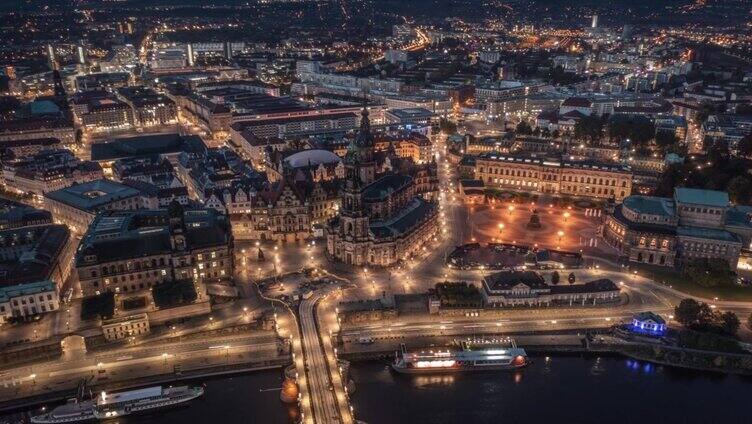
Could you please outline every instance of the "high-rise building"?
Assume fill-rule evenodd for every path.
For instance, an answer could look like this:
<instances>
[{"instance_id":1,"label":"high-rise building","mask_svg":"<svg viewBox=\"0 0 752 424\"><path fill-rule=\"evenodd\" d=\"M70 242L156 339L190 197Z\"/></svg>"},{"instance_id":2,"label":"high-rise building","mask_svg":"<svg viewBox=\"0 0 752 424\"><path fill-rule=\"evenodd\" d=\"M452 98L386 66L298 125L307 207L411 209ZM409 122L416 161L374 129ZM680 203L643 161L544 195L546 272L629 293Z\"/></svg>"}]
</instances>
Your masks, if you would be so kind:
<instances>
[{"instance_id":1,"label":"high-rise building","mask_svg":"<svg viewBox=\"0 0 752 424\"><path fill-rule=\"evenodd\" d=\"M598 28L598 16L597 14L592 16L591 28L596 29L594 28Z\"/></svg>"},{"instance_id":2,"label":"high-rise building","mask_svg":"<svg viewBox=\"0 0 752 424\"><path fill-rule=\"evenodd\" d=\"M187 58L187 62L188 66L194 66L194 54L193 47L192 43L188 43L187 46L187 54L186 52Z\"/></svg>"},{"instance_id":3,"label":"high-rise building","mask_svg":"<svg viewBox=\"0 0 752 424\"><path fill-rule=\"evenodd\" d=\"M224 56L229 60L233 59L232 58L232 43L228 41L227 40L224 44Z\"/></svg>"},{"instance_id":4,"label":"high-rise building","mask_svg":"<svg viewBox=\"0 0 752 424\"><path fill-rule=\"evenodd\" d=\"M58 66L56 57L54 49L54 47L51 43L47 45L47 50L48 64L51 70L56 70Z\"/></svg>"},{"instance_id":5,"label":"high-rise building","mask_svg":"<svg viewBox=\"0 0 752 424\"><path fill-rule=\"evenodd\" d=\"M79 64L85 64L86 62L86 58L85 49L82 43L77 46L77 59Z\"/></svg>"}]
</instances>

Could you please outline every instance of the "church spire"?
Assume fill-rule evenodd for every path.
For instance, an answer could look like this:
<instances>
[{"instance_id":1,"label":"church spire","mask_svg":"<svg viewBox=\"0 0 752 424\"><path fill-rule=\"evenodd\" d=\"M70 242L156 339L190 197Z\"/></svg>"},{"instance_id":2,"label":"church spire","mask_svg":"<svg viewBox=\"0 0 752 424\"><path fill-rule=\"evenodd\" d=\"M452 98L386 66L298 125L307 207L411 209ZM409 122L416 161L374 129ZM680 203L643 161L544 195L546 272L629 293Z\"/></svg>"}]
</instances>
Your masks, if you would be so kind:
<instances>
[{"instance_id":1,"label":"church spire","mask_svg":"<svg viewBox=\"0 0 752 424\"><path fill-rule=\"evenodd\" d=\"M355 141L357 146L364 147L371 147L374 145L374 141L371 129L368 109L364 105L361 115L360 129L357 137Z\"/></svg>"}]
</instances>

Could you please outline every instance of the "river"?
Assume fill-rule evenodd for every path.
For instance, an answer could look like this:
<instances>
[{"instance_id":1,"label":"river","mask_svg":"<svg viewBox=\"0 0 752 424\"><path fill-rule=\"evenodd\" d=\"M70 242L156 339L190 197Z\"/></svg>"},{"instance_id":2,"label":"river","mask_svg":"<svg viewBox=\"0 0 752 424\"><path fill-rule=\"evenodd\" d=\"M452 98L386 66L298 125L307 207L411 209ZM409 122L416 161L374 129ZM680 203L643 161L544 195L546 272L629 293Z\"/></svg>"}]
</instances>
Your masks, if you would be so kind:
<instances>
[{"instance_id":1,"label":"river","mask_svg":"<svg viewBox=\"0 0 752 424\"><path fill-rule=\"evenodd\" d=\"M353 397L356 417L370 424L395 423L467 424L504 423L635 423L707 423L722 422L726 424L749 422L747 408L752 387L752 378L675 369L631 360L616 356L535 356L530 366L518 372L497 371L438 375L404 375L392 373L384 363L374 362L356 363L350 368L357 390ZM137 423L183 424L188 423L237 424L243 423L288 424L294 421L295 410L280 403L278 389L281 385L281 371L274 370L206 380L206 396L181 409L164 411L154 415L121 419L110 423L132 424Z\"/></svg>"}]
</instances>

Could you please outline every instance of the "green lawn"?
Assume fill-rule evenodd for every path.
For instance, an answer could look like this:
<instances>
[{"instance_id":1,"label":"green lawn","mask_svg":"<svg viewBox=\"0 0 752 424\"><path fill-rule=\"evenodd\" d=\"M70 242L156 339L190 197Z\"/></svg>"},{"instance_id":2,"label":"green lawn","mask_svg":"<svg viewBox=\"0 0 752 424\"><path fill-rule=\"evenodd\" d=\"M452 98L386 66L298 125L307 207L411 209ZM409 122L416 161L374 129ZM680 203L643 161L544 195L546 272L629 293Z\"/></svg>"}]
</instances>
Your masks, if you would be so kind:
<instances>
[{"instance_id":1,"label":"green lawn","mask_svg":"<svg viewBox=\"0 0 752 424\"><path fill-rule=\"evenodd\" d=\"M738 301L752 301L752 287L745 287L737 285L725 285L711 288L699 286L688 279L678 271L661 267L654 267L642 265L636 267L632 264L632 269L638 268L640 274L657 282L662 282L670 286L674 289L684 292L690 295L711 299L718 297L719 300Z\"/></svg>"}]
</instances>

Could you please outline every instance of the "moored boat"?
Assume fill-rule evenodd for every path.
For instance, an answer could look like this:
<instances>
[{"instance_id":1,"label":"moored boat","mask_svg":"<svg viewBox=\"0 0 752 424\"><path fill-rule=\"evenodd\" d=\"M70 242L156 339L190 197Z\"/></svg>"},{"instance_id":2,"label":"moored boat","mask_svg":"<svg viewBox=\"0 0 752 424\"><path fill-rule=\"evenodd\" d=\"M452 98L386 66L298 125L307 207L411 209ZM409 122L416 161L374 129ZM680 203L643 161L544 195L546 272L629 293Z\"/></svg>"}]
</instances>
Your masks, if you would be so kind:
<instances>
[{"instance_id":1,"label":"moored boat","mask_svg":"<svg viewBox=\"0 0 752 424\"><path fill-rule=\"evenodd\" d=\"M158 409L179 405L203 395L204 387L196 387L184 386L163 388L159 386L140 389L110 393L103 392L94 399L81 401L73 399L64 405L59 406L46 413L31 417L31 422L37 424L72 423L113 418L152 411Z\"/></svg>"},{"instance_id":2,"label":"moored boat","mask_svg":"<svg viewBox=\"0 0 752 424\"><path fill-rule=\"evenodd\" d=\"M528 359L525 350L516 346L513 340L506 339L507 344L464 341L459 342L457 346L427 348L416 350L407 350L403 344L400 351L396 352L395 359L391 368L400 373L427 373L490 370L507 370L521 368L528 364Z\"/></svg>"}]
</instances>

